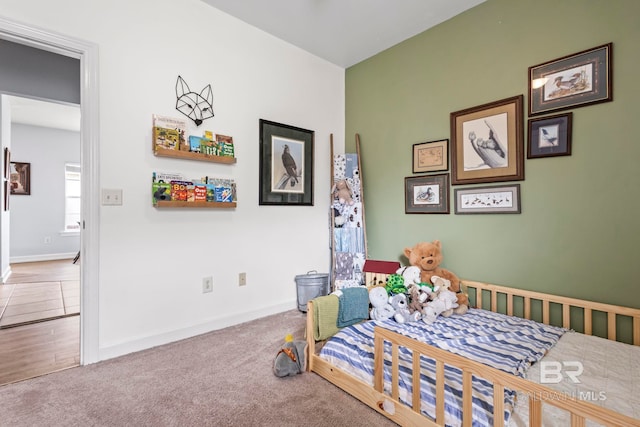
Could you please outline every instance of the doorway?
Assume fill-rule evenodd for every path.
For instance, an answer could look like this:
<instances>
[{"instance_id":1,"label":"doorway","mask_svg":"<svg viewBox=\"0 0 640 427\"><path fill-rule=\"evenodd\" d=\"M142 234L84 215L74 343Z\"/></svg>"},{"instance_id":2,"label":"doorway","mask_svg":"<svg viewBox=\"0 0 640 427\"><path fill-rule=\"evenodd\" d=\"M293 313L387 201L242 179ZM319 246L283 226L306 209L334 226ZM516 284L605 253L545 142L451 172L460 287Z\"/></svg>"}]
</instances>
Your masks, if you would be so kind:
<instances>
[{"instance_id":1,"label":"doorway","mask_svg":"<svg viewBox=\"0 0 640 427\"><path fill-rule=\"evenodd\" d=\"M79 361L82 366L99 361L99 327L98 323L99 289L99 192L99 148L98 125L99 120L98 105L98 48L94 44L0 18L0 42L4 40L24 45L58 55L80 59L80 107L81 113L80 160L82 177L81 228L80 251L81 255L80 282L80 316L78 337L80 350ZM9 220L9 213L3 211L1 215L3 235L0 247L0 258L3 280L9 265L8 241L5 237L6 224ZM2 128L3 139L7 132Z\"/></svg>"}]
</instances>

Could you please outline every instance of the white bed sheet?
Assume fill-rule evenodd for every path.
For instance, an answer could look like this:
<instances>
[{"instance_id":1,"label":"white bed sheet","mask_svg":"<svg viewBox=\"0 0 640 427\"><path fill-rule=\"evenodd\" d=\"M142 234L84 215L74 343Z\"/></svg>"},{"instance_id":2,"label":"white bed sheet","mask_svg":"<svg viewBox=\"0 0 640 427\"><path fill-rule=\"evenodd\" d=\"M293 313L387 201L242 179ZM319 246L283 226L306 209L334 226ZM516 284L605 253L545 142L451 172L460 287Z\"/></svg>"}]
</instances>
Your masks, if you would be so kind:
<instances>
[{"instance_id":1,"label":"white bed sheet","mask_svg":"<svg viewBox=\"0 0 640 427\"><path fill-rule=\"evenodd\" d=\"M640 426L640 347L569 331L563 335L553 348L551 348L541 361L533 365L527 370L526 378L537 383L541 383L541 362L569 362L562 376L562 381L558 383L545 383L544 385L566 395L579 398L639 420ZM568 414L550 405L543 405L543 416L542 425L546 427L567 426L571 424ZM509 426L516 427L528 426L528 397L519 392ZM568 374L577 371L578 367L570 362L581 362L584 371L576 379L581 383L574 383ZM549 369L546 378L551 379L555 376ZM596 426L601 424L586 422L587 426Z\"/></svg>"}]
</instances>

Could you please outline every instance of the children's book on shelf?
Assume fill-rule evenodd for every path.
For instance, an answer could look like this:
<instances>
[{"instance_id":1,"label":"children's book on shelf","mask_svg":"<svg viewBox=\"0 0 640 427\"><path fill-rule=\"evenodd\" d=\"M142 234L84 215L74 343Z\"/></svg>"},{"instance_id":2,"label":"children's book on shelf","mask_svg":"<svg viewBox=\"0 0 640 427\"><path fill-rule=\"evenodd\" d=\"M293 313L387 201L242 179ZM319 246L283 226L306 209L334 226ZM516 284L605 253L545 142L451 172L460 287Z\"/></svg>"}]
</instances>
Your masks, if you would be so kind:
<instances>
[{"instance_id":1,"label":"children's book on shelf","mask_svg":"<svg viewBox=\"0 0 640 427\"><path fill-rule=\"evenodd\" d=\"M152 186L153 196L153 203L155 204L159 201L171 201L171 184L167 182L168 183L162 182L153 182Z\"/></svg>"},{"instance_id":2,"label":"children's book on shelf","mask_svg":"<svg viewBox=\"0 0 640 427\"><path fill-rule=\"evenodd\" d=\"M154 149L160 148L174 150L178 150L180 146L180 138L178 133L175 129L171 129L159 127L153 127L153 133Z\"/></svg>"},{"instance_id":3,"label":"children's book on shelf","mask_svg":"<svg viewBox=\"0 0 640 427\"><path fill-rule=\"evenodd\" d=\"M190 179L179 173L153 172L152 188L153 204L156 205L158 201L175 201L198 202L236 202L236 183L231 179L221 178L205 177L198 179Z\"/></svg>"},{"instance_id":4,"label":"children's book on shelf","mask_svg":"<svg viewBox=\"0 0 640 427\"><path fill-rule=\"evenodd\" d=\"M234 150L233 137L224 135L216 134L216 140L218 147L219 154L217 155L223 156L234 157Z\"/></svg>"},{"instance_id":5,"label":"children's book on shelf","mask_svg":"<svg viewBox=\"0 0 640 427\"><path fill-rule=\"evenodd\" d=\"M171 181L171 196L172 200L177 201L188 201L188 186L193 186L193 183L189 181Z\"/></svg>"},{"instance_id":6,"label":"children's book on shelf","mask_svg":"<svg viewBox=\"0 0 640 427\"><path fill-rule=\"evenodd\" d=\"M154 148L158 146L156 143L156 135L155 128L160 128L170 130L172 135L177 135L177 142L172 149L185 151L189 151L188 143L186 139L187 131L187 121L177 118L155 114L153 116L154 138Z\"/></svg>"},{"instance_id":7,"label":"children's book on shelf","mask_svg":"<svg viewBox=\"0 0 640 427\"><path fill-rule=\"evenodd\" d=\"M206 202L207 200L207 190L206 185L202 184L195 184L194 187L194 200L197 202Z\"/></svg>"}]
</instances>

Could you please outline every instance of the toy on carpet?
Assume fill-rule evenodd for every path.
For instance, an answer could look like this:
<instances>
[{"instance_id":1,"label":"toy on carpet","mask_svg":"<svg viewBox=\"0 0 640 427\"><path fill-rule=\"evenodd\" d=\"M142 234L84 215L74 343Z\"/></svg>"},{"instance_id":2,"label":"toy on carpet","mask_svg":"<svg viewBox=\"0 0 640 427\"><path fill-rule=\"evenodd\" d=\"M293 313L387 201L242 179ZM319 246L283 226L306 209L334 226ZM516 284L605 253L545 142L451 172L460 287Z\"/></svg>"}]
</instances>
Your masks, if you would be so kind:
<instances>
[{"instance_id":1,"label":"toy on carpet","mask_svg":"<svg viewBox=\"0 0 640 427\"><path fill-rule=\"evenodd\" d=\"M438 276L433 276L432 280L436 288L435 298L427 303L423 311L423 321L430 324L434 322L440 314L445 317L450 316L458 306L457 300L457 296L454 292L450 291L451 282Z\"/></svg>"},{"instance_id":2,"label":"toy on carpet","mask_svg":"<svg viewBox=\"0 0 640 427\"><path fill-rule=\"evenodd\" d=\"M404 248L404 254L408 259L410 265L419 267L421 271L421 282L428 283L432 283L431 276L437 276L450 281L451 285L450 290L456 294L458 307L454 309L454 313L459 314L463 314L467 312L469 304L468 296L462 292L460 279L452 272L439 266L443 259L441 245L441 241L435 240L432 242L422 242L418 243L412 248Z\"/></svg>"},{"instance_id":3,"label":"toy on carpet","mask_svg":"<svg viewBox=\"0 0 640 427\"><path fill-rule=\"evenodd\" d=\"M343 179L338 181L334 184L332 189L332 193L334 197L339 203L351 206L355 203L352 197L352 192L347 180Z\"/></svg>"},{"instance_id":4,"label":"toy on carpet","mask_svg":"<svg viewBox=\"0 0 640 427\"><path fill-rule=\"evenodd\" d=\"M278 352L274 361L273 370L274 374L278 377L292 376L304 372L306 368L306 349L307 345L306 341L296 341L291 334L287 334L285 338L285 343L279 352Z\"/></svg>"},{"instance_id":5,"label":"toy on carpet","mask_svg":"<svg viewBox=\"0 0 640 427\"><path fill-rule=\"evenodd\" d=\"M385 320L391 318L395 315L395 310L389 302L389 297L385 288L381 286L374 286L369 291L369 299L372 306L370 313L370 318L373 320Z\"/></svg>"},{"instance_id":6,"label":"toy on carpet","mask_svg":"<svg viewBox=\"0 0 640 427\"><path fill-rule=\"evenodd\" d=\"M419 320L421 317L421 313L419 312L410 313L408 306L406 294L402 293L394 295L389 298L389 302L394 309L395 313L393 317L398 323L403 323L415 321Z\"/></svg>"}]
</instances>

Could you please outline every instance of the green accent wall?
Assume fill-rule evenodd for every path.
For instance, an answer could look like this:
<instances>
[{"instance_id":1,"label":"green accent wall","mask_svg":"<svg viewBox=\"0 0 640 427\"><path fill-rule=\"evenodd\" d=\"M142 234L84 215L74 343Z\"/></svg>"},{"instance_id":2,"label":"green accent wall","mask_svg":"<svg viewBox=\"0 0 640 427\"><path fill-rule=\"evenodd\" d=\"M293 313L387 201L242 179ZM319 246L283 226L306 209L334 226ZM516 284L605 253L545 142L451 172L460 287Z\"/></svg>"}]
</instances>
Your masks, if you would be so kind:
<instances>
[{"instance_id":1,"label":"green accent wall","mask_svg":"<svg viewBox=\"0 0 640 427\"><path fill-rule=\"evenodd\" d=\"M407 262L402 255L403 249L421 241L442 240L445 266L463 278L640 308L640 284L636 283L640 264L640 123L640 0L490 0L346 70L346 152L355 152L355 133L360 135L369 258ZM412 146L416 143L450 138L450 113L520 94L524 95L525 180L520 181L522 214L454 215L453 189L473 186L450 186L450 214L404 214L404 178L412 174ZM573 109L572 152L570 156L526 159L528 67L604 44L613 42L613 101Z\"/></svg>"}]
</instances>

